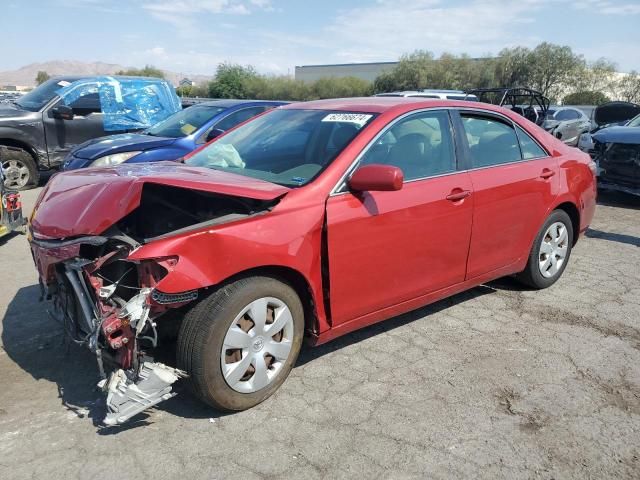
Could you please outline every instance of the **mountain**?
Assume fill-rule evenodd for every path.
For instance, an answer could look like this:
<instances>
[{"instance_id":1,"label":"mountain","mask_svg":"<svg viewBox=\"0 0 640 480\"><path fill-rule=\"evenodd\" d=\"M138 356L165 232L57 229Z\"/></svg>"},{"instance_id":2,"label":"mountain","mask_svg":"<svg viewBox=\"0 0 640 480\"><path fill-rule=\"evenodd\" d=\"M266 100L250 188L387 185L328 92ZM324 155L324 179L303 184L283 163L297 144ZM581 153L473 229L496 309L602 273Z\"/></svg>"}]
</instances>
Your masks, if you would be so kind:
<instances>
[{"instance_id":1,"label":"mountain","mask_svg":"<svg viewBox=\"0 0 640 480\"><path fill-rule=\"evenodd\" d=\"M9 71L0 71L0 86L7 85L35 86L35 79L38 71L46 71L50 76L65 75L85 75L89 76L98 75L112 75L119 71L131 68L122 65L100 62L86 62L70 60L55 60L46 62L29 64L18 69ZM185 76L198 84L206 83L213 78L213 76L199 75L191 75L163 70L166 79L175 85Z\"/></svg>"}]
</instances>

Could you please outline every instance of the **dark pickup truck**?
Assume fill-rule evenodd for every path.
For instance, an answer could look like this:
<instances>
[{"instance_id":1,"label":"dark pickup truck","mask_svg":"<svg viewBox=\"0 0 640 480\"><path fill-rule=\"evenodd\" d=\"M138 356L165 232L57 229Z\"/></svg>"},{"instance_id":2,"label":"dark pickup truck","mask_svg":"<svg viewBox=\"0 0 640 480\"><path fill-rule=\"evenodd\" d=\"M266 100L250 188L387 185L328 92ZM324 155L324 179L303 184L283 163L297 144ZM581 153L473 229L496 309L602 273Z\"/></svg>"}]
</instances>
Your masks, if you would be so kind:
<instances>
[{"instance_id":1,"label":"dark pickup truck","mask_svg":"<svg viewBox=\"0 0 640 480\"><path fill-rule=\"evenodd\" d=\"M139 130L167 117L179 109L180 104L173 87L164 80L138 77L94 77L67 76L52 78L18 99L0 104L0 159L6 189L23 190L37 186L40 171L60 168L66 155L73 147L90 139L118 132ZM124 122L112 121L119 115ZM105 102L110 107L105 111Z\"/></svg>"}]
</instances>

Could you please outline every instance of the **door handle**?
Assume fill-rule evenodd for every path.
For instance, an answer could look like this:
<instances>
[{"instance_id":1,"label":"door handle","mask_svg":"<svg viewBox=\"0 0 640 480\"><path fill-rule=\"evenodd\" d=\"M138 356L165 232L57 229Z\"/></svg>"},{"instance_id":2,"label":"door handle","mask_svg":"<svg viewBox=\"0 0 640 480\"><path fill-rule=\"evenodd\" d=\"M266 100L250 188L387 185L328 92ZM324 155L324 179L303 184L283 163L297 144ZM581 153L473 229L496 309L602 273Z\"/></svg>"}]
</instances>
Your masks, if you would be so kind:
<instances>
[{"instance_id":1,"label":"door handle","mask_svg":"<svg viewBox=\"0 0 640 480\"><path fill-rule=\"evenodd\" d=\"M450 194L446 196L446 199L450 201L459 201L464 199L470 196L472 191L468 190L454 189Z\"/></svg>"},{"instance_id":2,"label":"door handle","mask_svg":"<svg viewBox=\"0 0 640 480\"><path fill-rule=\"evenodd\" d=\"M555 175L555 172L549 169L545 168L540 175L541 178L546 179L550 178Z\"/></svg>"}]
</instances>

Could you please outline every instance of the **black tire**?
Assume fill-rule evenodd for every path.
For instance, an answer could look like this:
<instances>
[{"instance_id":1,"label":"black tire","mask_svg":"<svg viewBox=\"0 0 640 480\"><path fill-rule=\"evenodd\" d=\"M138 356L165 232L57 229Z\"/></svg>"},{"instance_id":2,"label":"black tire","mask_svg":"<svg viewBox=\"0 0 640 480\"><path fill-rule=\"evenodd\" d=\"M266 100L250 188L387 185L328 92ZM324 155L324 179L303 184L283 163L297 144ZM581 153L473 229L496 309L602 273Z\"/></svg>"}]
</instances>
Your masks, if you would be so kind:
<instances>
[{"instance_id":1,"label":"black tire","mask_svg":"<svg viewBox=\"0 0 640 480\"><path fill-rule=\"evenodd\" d=\"M177 363L179 368L185 370L189 375L187 382L190 388L197 397L217 409L225 411L239 411L248 409L262 402L274 393L288 376L297 359L302 343L304 332L304 308L295 290L288 285L272 277L261 276L242 279L228 284L213 292L186 314L180 330L177 342ZM222 347L227 331L238 314L253 301L264 297L274 297L285 303L293 317L294 332L290 353L277 375L266 387L251 393L241 393L231 388L227 383L223 375L221 364Z\"/></svg>"},{"instance_id":2,"label":"black tire","mask_svg":"<svg viewBox=\"0 0 640 480\"><path fill-rule=\"evenodd\" d=\"M531 249L526 267L516 278L523 283L535 289L544 289L554 284L562 275L569 261L573 244L574 235L572 223L568 214L562 210L554 210L549 216L538 233ZM567 253L561 266L553 276L549 277L544 277L539 267L540 249L546 233L550 226L557 222L561 222L566 229L568 237L567 244Z\"/></svg>"},{"instance_id":3,"label":"black tire","mask_svg":"<svg viewBox=\"0 0 640 480\"><path fill-rule=\"evenodd\" d=\"M32 155L27 151L21 148L4 146L0 146L0 163L2 167L4 175L5 188L15 191L27 190L36 187L39 181L39 173L36 162ZM15 177L16 168L25 173L16 173L19 177Z\"/></svg>"}]
</instances>

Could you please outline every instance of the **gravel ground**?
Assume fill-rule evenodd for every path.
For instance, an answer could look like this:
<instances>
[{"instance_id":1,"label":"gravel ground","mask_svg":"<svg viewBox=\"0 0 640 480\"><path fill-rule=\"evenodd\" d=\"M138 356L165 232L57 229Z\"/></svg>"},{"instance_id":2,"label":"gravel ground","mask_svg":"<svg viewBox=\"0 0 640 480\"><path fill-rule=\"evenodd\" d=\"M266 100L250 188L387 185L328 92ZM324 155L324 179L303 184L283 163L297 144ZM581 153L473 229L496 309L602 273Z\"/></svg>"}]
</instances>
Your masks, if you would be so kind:
<instances>
[{"instance_id":1,"label":"gravel ground","mask_svg":"<svg viewBox=\"0 0 640 480\"><path fill-rule=\"evenodd\" d=\"M92 354L76 347L64 347L61 331L46 315L44 304L38 302L37 276L23 235L0 240L0 315L2 319L0 353L0 478L176 478L332 478L640 478L640 200L627 196L602 195L594 223L575 250L563 278L553 287L541 292L527 291L506 278L358 332L316 349L306 349L289 379L274 397L250 411L223 416L197 402L178 386L180 394L121 428L100 428L101 396L93 389L98 375ZM24 193L25 211L30 211L38 190Z\"/></svg>"}]
</instances>

